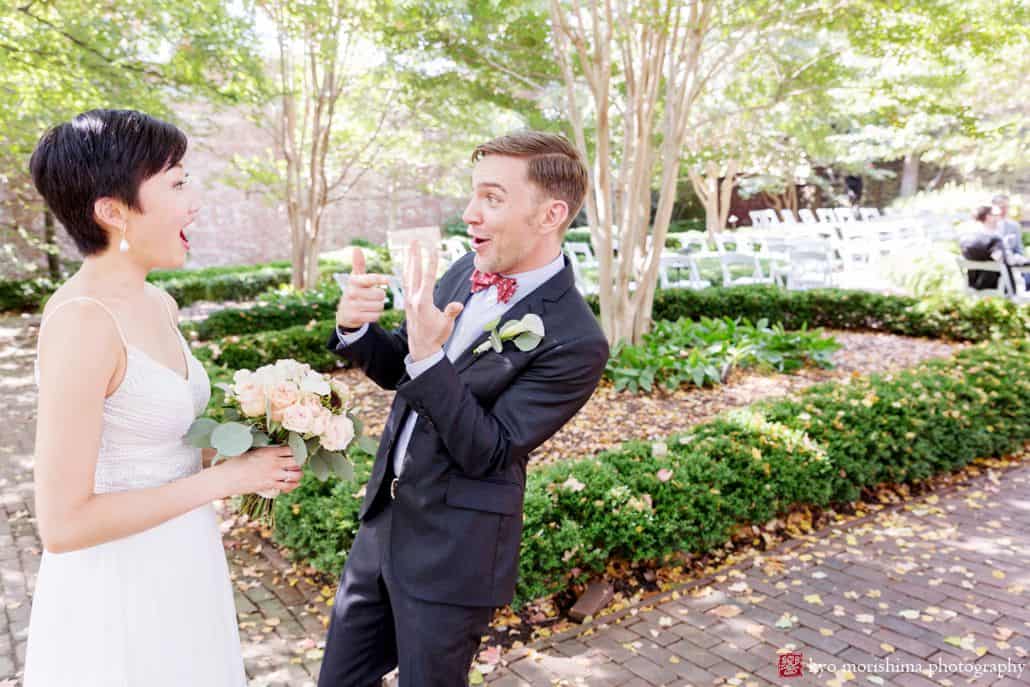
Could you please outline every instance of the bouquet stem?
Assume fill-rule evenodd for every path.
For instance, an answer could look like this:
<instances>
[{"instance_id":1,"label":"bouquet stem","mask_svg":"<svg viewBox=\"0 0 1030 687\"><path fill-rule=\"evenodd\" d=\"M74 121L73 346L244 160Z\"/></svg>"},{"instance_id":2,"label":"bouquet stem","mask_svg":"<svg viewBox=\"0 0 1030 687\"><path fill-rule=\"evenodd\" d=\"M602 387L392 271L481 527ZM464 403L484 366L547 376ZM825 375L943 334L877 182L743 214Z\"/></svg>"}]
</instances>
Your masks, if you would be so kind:
<instances>
[{"instance_id":1,"label":"bouquet stem","mask_svg":"<svg viewBox=\"0 0 1030 687\"><path fill-rule=\"evenodd\" d=\"M239 511L243 514L247 515L250 520L274 529L274 499L265 498L257 494L246 494L241 497Z\"/></svg>"}]
</instances>

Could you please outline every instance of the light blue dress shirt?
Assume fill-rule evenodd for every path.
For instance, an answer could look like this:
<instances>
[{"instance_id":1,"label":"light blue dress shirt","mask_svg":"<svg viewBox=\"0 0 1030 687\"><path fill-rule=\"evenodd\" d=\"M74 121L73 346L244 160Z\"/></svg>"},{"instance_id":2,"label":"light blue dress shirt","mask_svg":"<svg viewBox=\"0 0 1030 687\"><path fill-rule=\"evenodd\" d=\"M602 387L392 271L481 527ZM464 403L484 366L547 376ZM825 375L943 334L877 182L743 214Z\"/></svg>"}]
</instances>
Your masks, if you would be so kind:
<instances>
[{"instance_id":1,"label":"light blue dress shirt","mask_svg":"<svg viewBox=\"0 0 1030 687\"><path fill-rule=\"evenodd\" d=\"M508 303L497 302L497 287L493 286L472 295L456 321L454 331L442 350L420 361L413 361L409 353L404 359L408 375L413 379L440 362L445 354L452 363L483 333L486 325L500 318L516 304L561 271L564 267L564 255L560 253L555 259L543 267L519 274L502 275L517 279L517 288ZM417 413L412 409L395 444L392 458L394 475L399 477L403 468L403 461L417 418ZM368 330L367 324L357 331L347 334L337 331L341 343L348 345L360 339Z\"/></svg>"}]
</instances>

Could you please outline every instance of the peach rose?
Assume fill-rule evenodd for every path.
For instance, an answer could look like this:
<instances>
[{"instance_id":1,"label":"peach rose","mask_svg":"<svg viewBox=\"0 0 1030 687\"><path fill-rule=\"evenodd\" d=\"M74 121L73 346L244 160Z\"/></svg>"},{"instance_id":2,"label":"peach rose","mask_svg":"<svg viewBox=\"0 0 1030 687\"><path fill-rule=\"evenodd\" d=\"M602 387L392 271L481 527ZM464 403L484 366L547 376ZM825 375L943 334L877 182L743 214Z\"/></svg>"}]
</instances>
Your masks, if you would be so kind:
<instances>
[{"instance_id":1,"label":"peach rose","mask_svg":"<svg viewBox=\"0 0 1030 687\"><path fill-rule=\"evenodd\" d=\"M313 410L310 406L299 403L287 407L283 412L282 425L286 430L303 434L309 434L311 431L314 414Z\"/></svg>"},{"instance_id":2,"label":"peach rose","mask_svg":"<svg viewBox=\"0 0 1030 687\"><path fill-rule=\"evenodd\" d=\"M333 417L331 411L324 407L320 406L314 411L311 426L311 434L322 436L325 433Z\"/></svg>"},{"instance_id":3,"label":"peach rose","mask_svg":"<svg viewBox=\"0 0 1030 687\"><path fill-rule=\"evenodd\" d=\"M325 432L320 436L320 445L325 449L329 451L341 451L347 448L355 435L353 422L345 415L341 415L332 417Z\"/></svg>"},{"instance_id":4,"label":"peach rose","mask_svg":"<svg viewBox=\"0 0 1030 687\"><path fill-rule=\"evenodd\" d=\"M269 396L273 412L277 411L281 412L290 406L298 402L300 395L298 387L294 382L284 381L278 383L272 387Z\"/></svg>"}]
</instances>

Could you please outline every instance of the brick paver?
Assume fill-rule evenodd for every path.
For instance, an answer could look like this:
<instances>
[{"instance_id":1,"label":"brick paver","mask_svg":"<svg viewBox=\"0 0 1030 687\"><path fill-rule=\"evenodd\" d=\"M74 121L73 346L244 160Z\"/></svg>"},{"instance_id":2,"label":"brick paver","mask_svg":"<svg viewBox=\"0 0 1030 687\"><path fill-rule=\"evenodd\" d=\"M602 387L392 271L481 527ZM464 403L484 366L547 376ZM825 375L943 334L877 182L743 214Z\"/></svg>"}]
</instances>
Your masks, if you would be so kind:
<instances>
[{"instance_id":1,"label":"brick paver","mask_svg":"<svg viewBox=\"0 0 1030 687\"><path fill-rule=\"evenodd\" d=\"M921 498L856 522L845 523L750 560L714 578L663 594L660 599L548 640L529 649L508 654L503 667L486 675L489 683L503 685L764 685L842 685L848 683L882 685L1030 685L1030 470L1028 462L1006 469L992 469L949 492ZM778 658L787 653L802 654L803 676L780 677Z\"/></svg>"},{"instance_id":2,"label":"brick paver","mask_svg":"<svg viewBox=\"0 0 1030 687\"><path fill-rule=\"evenodd\" d=\"M789 543L714 578L670 592L643 605L505 656L502 666L486 674L486 681L497 686L535 685L648 686L859 684L894 685L1030 685L1030 672L1001 674L998 670L1030 663L1030 463L1004 471L991 470L948 493L918 499L903 507ZM22 668L32 592L41 550L34 523L31 476L35 391L31 376L35 318L0 319L0 420L7 431L0 452L0 685L13 687ZM245 663L252 687L313 685L319 664L327 606L324 591L296 575L276 551L256 537L231 533L225 538L238 608ZM912 672L837 673L813 665L889 663L893 666L945 664L946 672L931 675ZM806 674L798 678L781 678L776 665L780 654L801 653ZM963 672L978 668L983 672L978 678Z\"/></svg>"}]
</instances>

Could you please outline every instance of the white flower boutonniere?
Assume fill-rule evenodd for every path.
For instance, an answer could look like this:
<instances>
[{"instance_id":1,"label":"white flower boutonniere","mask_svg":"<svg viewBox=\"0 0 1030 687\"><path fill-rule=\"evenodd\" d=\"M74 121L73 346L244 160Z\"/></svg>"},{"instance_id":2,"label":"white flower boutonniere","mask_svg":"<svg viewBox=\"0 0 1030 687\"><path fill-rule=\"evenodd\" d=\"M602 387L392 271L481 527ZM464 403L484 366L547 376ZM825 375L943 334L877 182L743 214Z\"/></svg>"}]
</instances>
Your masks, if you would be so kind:
<instances>
[{"instance_id":1,"label":"white flower boutonniere","mask_svg":"<svg viewBox=\"0 0 1030 687\"><path fill-rule=\"evenodd\" d=\"M529 312L520 320L510 320L498 329L499 319L493 321L486 325L484 331L490 332L490 337L476 348L473 353L477 355L484 352L492 347L495 352L501 352L504 341L513 340L517 348L524 352L533 350L540 342L545 334L543 322L539 316Z\"/></svg>"}]
</instances>

